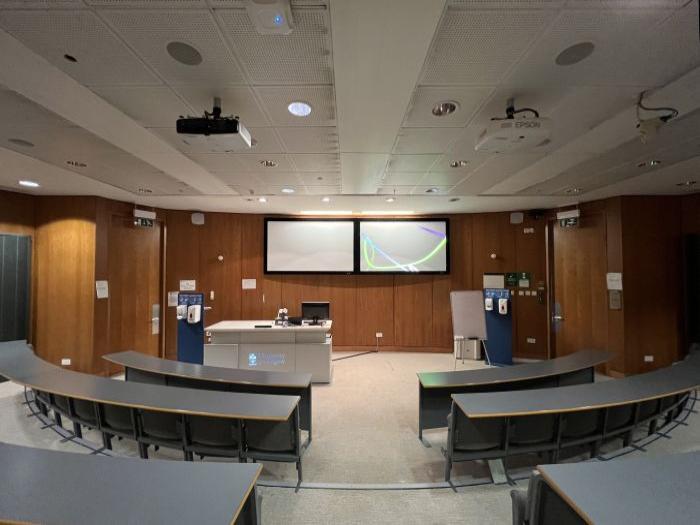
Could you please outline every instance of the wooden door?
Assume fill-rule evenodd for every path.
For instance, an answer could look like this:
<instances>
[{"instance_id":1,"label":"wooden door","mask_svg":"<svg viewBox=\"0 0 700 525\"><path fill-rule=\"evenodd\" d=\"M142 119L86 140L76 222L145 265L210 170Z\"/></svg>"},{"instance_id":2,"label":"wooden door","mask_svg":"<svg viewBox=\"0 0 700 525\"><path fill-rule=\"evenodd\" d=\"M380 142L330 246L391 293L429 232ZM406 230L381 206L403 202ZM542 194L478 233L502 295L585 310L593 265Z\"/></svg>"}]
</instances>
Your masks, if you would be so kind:
<instances>
[{"instance_id":1,"label":"wooden door","mask_svg":"<svg viewBox=\"0 0 700 525\"><path fill-rule=\"evenodd\" d=\"M552 292L550 309L552 356L559 357L587 348L605 349L607 339L606 244L606 223L604 213L595 213L581 217L578 228L563 228L556 222L552 223L553 233L553 267L550 271L550 283L552 283Z\"/></svg>"},{"instance_id":2,"label":"wooden door","mask_svg":"<svg viewBox=\"0 0 700 525\"><path fill-rule=\"evenodd\" d=\"M160 356L160 335L162 331L161 278L161 224L157 221L153 227L135 227L132 218L112 215L108 232L109 329L109 352L132 350L155 356Z\"/></svg>"}]
</instances>

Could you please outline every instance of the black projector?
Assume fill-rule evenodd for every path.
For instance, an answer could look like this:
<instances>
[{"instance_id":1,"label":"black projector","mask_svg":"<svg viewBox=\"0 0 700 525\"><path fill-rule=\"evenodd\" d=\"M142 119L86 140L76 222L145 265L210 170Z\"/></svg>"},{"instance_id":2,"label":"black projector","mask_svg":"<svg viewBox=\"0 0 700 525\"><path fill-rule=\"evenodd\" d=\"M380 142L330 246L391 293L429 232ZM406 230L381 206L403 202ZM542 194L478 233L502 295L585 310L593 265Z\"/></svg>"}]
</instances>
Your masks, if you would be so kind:
<instances>
[{"instance_id":1,"label":"black projector","mask_svg":"<svg viewBox=\"0 0 700 525\"><path fill-rule=\"evenodd\" d=\"M176 124L177 133L181 134L202 135L231 134L238 134L240 126L238 119L232 118L214 118L194 117L178 118Z\"/></svg>"}]
</instances>

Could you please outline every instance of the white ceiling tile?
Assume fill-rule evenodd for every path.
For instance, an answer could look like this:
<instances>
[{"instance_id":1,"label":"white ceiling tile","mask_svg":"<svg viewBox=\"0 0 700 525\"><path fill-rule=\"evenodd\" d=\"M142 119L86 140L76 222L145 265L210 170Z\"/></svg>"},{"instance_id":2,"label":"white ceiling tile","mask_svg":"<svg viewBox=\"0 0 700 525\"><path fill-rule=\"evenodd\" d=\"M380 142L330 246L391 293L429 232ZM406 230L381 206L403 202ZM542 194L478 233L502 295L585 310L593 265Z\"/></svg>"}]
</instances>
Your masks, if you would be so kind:
<instances>
[{"instance_id":1,"label":"white ceiling tile","mask_svg":"<svg viewBox=\"0 0 700 525\"><path fill-rule=\"evenodd\" d=\"M240 163L244 171L255 173L268 173L272 174L284 172L293 172L294 168L290 160L289 156L282 154L268 154L248 153L246 154L236 154L237 159ZM266 168L261 163L266 160L270 160L278 164L274 167Z\"/></svg>"},{"instance_id":2,"label":"white ceiling tile","mask_svg":"<svg viewBox=\"0 0 700 525\"><path fill-rule=\"evenodd\" d=\"M342 189L341 185L335 185L331 186L306 186L306 193L309 195L336 195L341 193Z\"/></svg>"},{"instance_id":3,"label":"white ceiling tile","mask_svg":"<svg viewBox=\"0 0 700 525\"><path fill-rule=\"evenodd\" d=\"M455 188L453 192L463 195L478 195L511 176L515 173L535 162L545 154L543 153L523 153L521 154L499 155L494 155L477 167Z\"/></svg>"},{"instance_id":4,"label":"white ceiling tile","mask_svg":"<svg viewBox=\"0 0 700 525\"><path fill-rule=\"evenodd\" d=\"M409 109L403 123L403 127L463 127L468 123L479 108L488 98L494 89L489 87L418 87L414 92ZM431 113L433 108L438 102L451 101L457 103L458 109L453 113L445 116L437 117Z\"/></svg>"},{"instance_id":5,"label":"white ceiling tile","mask_svg":"<svg viewBox=\"0 0 700 525\"><path fill-rule=\"evenodd\" d=\"M337 153L339 149L337 128L333 127L283 127L277 128L286 152L291 153Z\"/></svg>"},{"instance_id":6,"label":"white ceiling tile","mask_svg":"<svg viewBox=\"0 0 700 525\"><path fill-rule=\"evenodd\" d=\"M187 156L208 171L212 173L228 173L243 172L244 169L242 164L237 160L238 158L236 154L228 153L191 153Z\"/></svg>"},{"instance_id":7,"label":"white ceiling tile","mask_svg":"<svg viewBox=\"0 0 700 525\"><path fill-rule=\"evenodd\" d=\"M211 112L214 98L219 96L222 106L222 114L239 116L243 124L248 128L260 126L266 126L270 124L269 120L256 100L251 88L246 86L213 86L206 83L198 85L181 85L173 86L173 90L191 105L196 116L202 115L205 110Z\"/></svg>"},{"instance_id":8,"label":"white ceiling tile","mask_svg":"<svg viewBox=\"0 0 700 525\"><path fill-rule=\"evenodd\" d=\"M377 188L377 193L381 195L410 195L415 185L411 184L412 185L383 185Z\"/></svg>"},{"instance_id":9,"label":"white ceiling tile","mask_svg":"<svg viewBox=\"0 0 700 525\"><path fill-rule=\"evenodd\" d=\"M292 172L281 172L270 170L263 172L258 172L256 175L256 179L264 186L280 186L297 187L304 184L303 182L297 174Z\"/></svg>"},{"instance_id":10,"label":"white ceiling tile","mask_svg":"<svg viewBox=\"0 0 700 525\"><path fill-rule=\"evenodd\" d=\"M460 128L402 128L399 133L393 152L396 154L420 154L441 153L445 151L456 138L464 131Z\"/></svg>"},{"instance_id":11,"label":"white ceiling tile","mask_svg":"<svg viewBox=\"0 0 700 525\"><path fill-rule=\"evenodd\" d=\"M288 35L260 35L253 26L245 9L227 10L216 11L225 33L253 84L273 84L277 85L294 84L333 84L333 69L328 14L327 9L315 9L293 10L294 30Z\"/></svg>"},{"instance_id":12,"label":"white ceiling tile","mask_svg":"<svg viewBox=\"0 0 700 525\"><path fill-rule=\"evenodd\" d=\"M331 185L338 186L343 182L339 173L325 173L321 172L317 173L308 173L299 173L298 176L302 183L307 186L327 186Z\"/></svg>"},{"instance_id":13,"label":"white ceiling tile","mask_svg":"<svg viewBox=\"0 0 700 525\"><path fill-rule=\"evenodd\" d=\"M82 0L0 0L0 9L15 9L19 8L28 9L71 8L84 8L85 6Z\"/></svg>"},{"instance_id":14,"label":"white ceiling tile","mask_svg":"<svg viewBox=\"0 0 700 525\"><path fill-rule=\"evenodd\" d=\"M431 172L427 174L419 181L416 183L424 186L454 186L470 175L462 170L455 169L451 172Z\"/></svg>"},{"instance_id":15,"label":"white ceiling tile","mask_svg":"<svg viewBox=\"0 0 700 525\"><path fill-rule=\"evenodd\" d=\"M105 9L99 13L141 57L168 82L174 84L188 84L205 83L216 86L243 83L242 73L221 35L211 12L202 10L110 10ZM203 60L199 65L188 65L178 62L169 55L166 48L168 44L175 41L185 42L199 51Z\"/></svg>"},{"instance_id":16,"label":"white ceiling tile","mask_svg":"<svg viewBox=\"0 0 700 525\"><path fill-rule=\"evenodd\" d=\"M434 162L438 159L439 155L435 154L424 154L420 155L391 155L387 168L387 172L391 173L396 172L418 172L423 173L430 169Z\"/></svg>"},{"instance_id":17,"label":"white ceiling tile","mask_svg":"<svg viewBox=\"0 0 700 525\"><path fill-rule=\"evenodd\" d=\"M177 119L181 116L190 114L192 110L167 87L163 86L141 86L137 87L131 86L103 86L101 87L93 87L92 90L104 99L141 124L147 127L175 127Z\"/></svg>"},{"instance_id":18,"label":"white ceiling tile","mask_svg":"<svg viewBox=\"0 0 700 525\"><path fill-rule=\"evenodd\" d=\"M84 0L89 5L99 8L107 7L132 8L207 8L206 0Z\"/></svg>"},{"instance_id":19,"label":"white ceiling tile","mask_svg":"<svg viewBox=\"0 0 700 525\"><path fill-rule=\"evenodd\" d=\"M412 186L417 184L425 177L425 172L393 172L387 174L385 178L381 181L383 186Z\"/></svg>"},{"instance_id":20,"label":"white ceiling tile","mask_svg":"<svg viewBox=\"0 0 700 525\"><path fill-rule=\"evenodd\" d=\"M43 127L49 127L56 128L73 126L73 124L52 112L47 110L23 96L13 91L7 90L0 90L0 114L3 116L0 119L0 129L10 131L20 128Z\"/></svg>"},{"instance_id":21,"label":"white ceiling tile","mask_svg":"<svg viewBox=\"0 0 700 525\"><path fill-rule=\"evenodd\" d=\"M688 3L688 0L568 0L567 7L576 8L602 9L609 8L629 8L633 9L644 8L667 9L676 9Z\"/></svg>"},{"instance_id":22,"label":"white ceiling tile","mask_svg":"<svg viewBox=\"0 0 700 525\"><path fill-rule=\"evenodd\" d=\"M549 10L470 10L448 7L445 12L435 35L420 81L420 85L493 85L498 83L518 60L550 20L555 11Z\"/></svg>"},{"instance_id":23,"label":"white ceiling tile","mask_svg":"<svg viewBox=\"0 0 700 525\"><path fill-rule=\"evenodd\" d=\"M411 190L411 194L416 195L425 195L431 197L448 194L452 190L452 185L440 186L436 185L434 186L430 185L426 186L420 185L421 186L416 186ZM434 190L435 188L438 192L430 192L427 190Z\"/></svg>"},{"instance_id":24,"label":"white ceiling tile","mask_svg":"<svg viewBox=\"0 0 700 525\"><path fill-rule=\"evenodd\" d=\"M289 155L298 171L319 172L340 172L340 157L336 154L293 154Z\"/></svg>"},{"instance_id":25,"label":"white ceiling tile","mask_svg":"<svg viewBox=\"0 0 700 525\"><path fill-rule=\"evenodd\" d=\"M161 83L93 12L82 10L52 10L48 11L26 10L17 11L0 11L0 26L32 50L81 83L87 85L153 85ZM77 62L70 62L64 58L64 53L76 57Z\"/></svg>"},{"instance_id":26,"label":"white ceiling tile","mask_svg":"<svg viewBox=\"0 0 700 525\"><path fill-rule=\"evenodd\" d=\"M466 8L467 9L485 9L483 8L494 9L500 8L507 9L529 9L558 8L565 4L567 0L448 0L450 6ZM592 0L583 0L587 2Z\"/></svg>"},{"instance_id":27,"label":"white ceiling tile","mask_svg":"<svg viewBox=\"0 0 700 525\"><path fill-rule=\"evenodd\" d=\"M274 125L279 126L336 126L335 98L333 86L260 86L254 88L260 98ZM288 112L288 104L294 101L302 101L311 105L312 111L308 117L297 117Z\"/></svg>"},{"instance_id":28,"label":"white ceiling tile","mask_svg":"<svg viewBox=\"0 0 700 525\"><path fill-rule=\"evenodd\" d=\"M264 153L284 153L284 149L275 132L274 128L249 128L254 143L253 147L242 153L255 153L259 154Z\"/></svg>"},{"instance_id":29,"label":"white ceiling tile","mask_svg":"<svg viewBox=\"0 0 700 525\"><path fill-rule=\"evenodd\" d=\"M294 195L303 195L307 193L304 186L300 184L294 185L275 185L271 184L267 185L262 183L249 184L235 185L231 185L232 188L240 194L244 196L252 196L263 195L267 196L272 195L287 196L287 194L283 193L281 189L288 188L295 189Z\"/></svg>"},{"instance_id":30,"label":"white ceiling tile","mask_svg":"<svg viewBox=\"0 0 700 525\"><path fill-rule=\"evenodd\" d=\"M249 185L258 186L262 184L257 176L251 173L245 173L234 171L219 171L214 174L226 184L230 186L234 186L243 187Z\"/></svg>"}]
</instances>

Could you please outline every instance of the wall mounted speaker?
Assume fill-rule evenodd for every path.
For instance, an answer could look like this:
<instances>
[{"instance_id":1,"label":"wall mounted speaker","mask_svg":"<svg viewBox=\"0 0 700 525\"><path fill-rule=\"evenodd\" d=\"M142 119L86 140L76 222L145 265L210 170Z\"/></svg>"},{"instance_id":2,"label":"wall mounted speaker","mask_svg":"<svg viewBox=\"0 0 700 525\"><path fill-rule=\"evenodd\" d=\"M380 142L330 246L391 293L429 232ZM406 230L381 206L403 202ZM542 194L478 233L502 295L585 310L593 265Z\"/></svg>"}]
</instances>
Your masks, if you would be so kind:
<instances>
[{"instance_id":1,"label":"wall mounted speaker","mask_svg":"<svg viewBox=\"0 0 700 525\"><path fill-rule=\"evenodd\" d=\"M204 225L205 221L205 216L203 213L197 212L191 214L191 221L193 225Z\"/></svg>"},{"instance_id":2,"label":"wall mounted speaker","mask_svg":"<svg viewBox=\"0 0 700 525\"><path fill-rule=\"evenodd\" d=\"M513 224L519 224L523 223L524 219L524 213L520 212L513 212L511 213L510 214L510 223Z\"/></svg>"}]
</instances>

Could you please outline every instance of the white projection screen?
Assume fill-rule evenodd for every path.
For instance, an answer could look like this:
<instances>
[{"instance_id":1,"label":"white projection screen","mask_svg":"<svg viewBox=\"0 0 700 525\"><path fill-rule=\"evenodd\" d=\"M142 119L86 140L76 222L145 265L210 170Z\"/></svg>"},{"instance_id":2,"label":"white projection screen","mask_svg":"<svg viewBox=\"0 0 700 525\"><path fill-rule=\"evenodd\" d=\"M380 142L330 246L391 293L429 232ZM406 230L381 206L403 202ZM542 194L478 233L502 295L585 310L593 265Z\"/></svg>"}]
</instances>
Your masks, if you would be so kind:
<instances>
[{"instance_id":1,"label":"white projection screen","mask_svg":"<svg viewBox=\"0 0 700 525\"><path fill-rule=\"evenodd\" d=\"M354 222L350 220L282 220L268 219L265 223L265 273L352 273L354 269Z\"/></svg>"},{"instance_id":2,"label":"white projection screen","mask_svg":"<svg viewBox=\"0 0 700 525\"><path fill-rule=\"evenodd\" d=\"M448 242L449 228L447 219L433 220L361 220L359 231L359 269L361 273L449 273L449 246Z\"/></svg>"}]
</instances>

